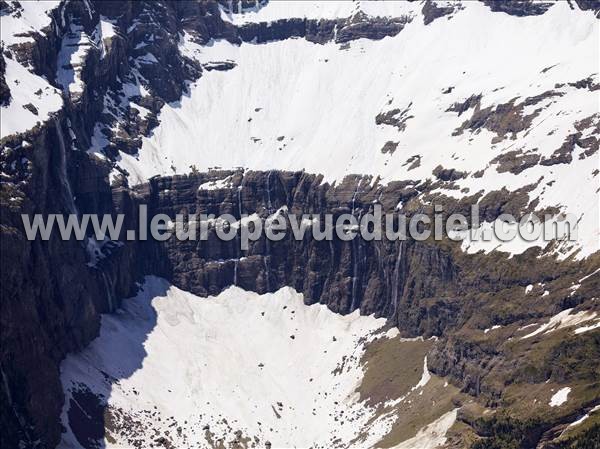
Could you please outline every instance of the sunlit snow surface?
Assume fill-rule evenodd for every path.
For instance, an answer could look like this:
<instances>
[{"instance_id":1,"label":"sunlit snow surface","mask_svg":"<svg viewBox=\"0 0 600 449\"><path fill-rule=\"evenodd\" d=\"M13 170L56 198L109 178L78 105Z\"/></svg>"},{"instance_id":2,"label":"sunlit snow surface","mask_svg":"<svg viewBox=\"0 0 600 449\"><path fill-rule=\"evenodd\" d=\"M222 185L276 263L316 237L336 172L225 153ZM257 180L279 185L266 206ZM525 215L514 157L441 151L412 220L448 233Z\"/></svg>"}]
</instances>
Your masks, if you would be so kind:
<instances>
[{"instance_id":1,"label":"sunlit snow surface","mask_svg":"<svg viewBox=\"0 0 600 449\"><path fill-rule=\"evenodd\" d=\"M425 180L438 165L468 172L467 178L458 180L454 189L439 188L439 192L456 198L506 188L511 191L538 183L529 194L530 202L539 199L538 210L551 205L580 219L577 238L580 257L598 251L599 226L598 213L598 153L584 159L582 148L575 147L571 164L536 165L517 174L498 171L498 164L490 162L499 155L514 150L550 157L575 130L574 123L598 113L598 94L568 85L591 76L598 83L598 22L592 13L571 9L566 2L557 2L544 15L524 17L492 12L480 2L466 2L450 19L443 17L425 26L418 5L408 4L383 8L381 15L410 15L414 18L398 35L377 41L362 39L342 45L331 42L321 45L298 39L236 46L220 40L201 48L187 34L181 38L181 51L205 64L228 60L238 65L229 71L207 70L181 101L165 106L159 117L161 124L145 139L138 156L123 154L120 165L130 173L132 182L141 182L156 174L186 173L192 165L202 171L212 167L231 168L303 170L324 175L324 181L338 180L349 174L380 175L382 183L401 179ZM525 115L541 109L528 129L501 139L489 130L455 132L473 113L473 108L460 115L447 109L474 95L482 94L481 107L495 106L517 98L517 102L548 92L559 93L523 110ZM230 14L233 22L277 20L284 12L276 2L241 15ZM408 111L404 130L375 122L376 115L393 110ZM316 17L351 16L350 5L333 4L313 11ZM517 254L532 246L546 246L539 242L504 244L501 250ZM294 3L288 16L312 17L307 7ZM387 141L399 143L393 154L380 151ZM470 250L490 250L499 245L493 242L485 246L472 246ZM411 156L420 156L420 167L407 162ZM591 127L583 132L584 136L594 135Z\"/></svg>"},{"instance_id":2,"label":"sunlit snow surface","mask_svg":"<svg viewBox=\"0 0 600 449\"><path fill-rule=\"evenodd\" d=\"M457 414L457 408L445 414L435 421L421 430L412 438L401 443L392 449L419 449L434 448L445 443L446 440L445 435L447 431L455 422Z\"/></svg>"},{"instance_id":3,"label":"sunlit snow surface","mask_svg":"<svg viewBox=\"0 0 600 449\"><path fill-rule=\"evenodd\" d=\"M19 14L8 14L0 16L1 29L1 39L6 47L16 44L29 43L35 42L32 34L38 33L51 24L51 18L49 14L60 4L60 1L46 0L28 0L19 3Z\"/></svg>"},{"instance_id":4,"label":"sunlit snow surface","mask_svg":"<svg viewBox=\"0 0 600 449\"><path fill-rule=\"evenodd\" d=\"M555 393L552 397L549 403L550 406L553 407L559 406L565 403L572 388L568 387L564 387Z\"/></svg>"},{"instance_id":5,"label":"sunlit snow surface","mask_svg":"<svg viewBox=\"0 0 600 449\"><path fill-rule=\"evenodd\" d=\"M14 55L10 58L4 57L6 65L5 80L11 95L11 100L8 105L0 107L0 139L13 134L24 132L47 120L50 114L59 110L63 103L60 91L51 85L45 77L34 74L32 67L21 64ZM14 45L32 44L34 40L33 35L45 32L51 24L50 12L59 5L59 1L24 1L19 3L20 7L18 14L4 14L0 16L0 40L3 47L7 49Z\"/></svg>"},{"instance_id":6,"label":"sunlit snow surface","mask_svg":"<svg viewBox=\"0 0 600 449\"><path fill-rule=\"evenodd\" d=\"M124 300L123 309L114 314L103 316L100 336L79 354L70 355L62 365L62 381L67 397L62 423L68 424L67 412L74 390L83 384L106 397L113 414L124 413L131 422L139 421L142 425L127 424L129 437L141 432L142 441L151 441L175 423L169 435L176 447L207 447L207 432L230 441L237 429L243 436L271 442L274 447L308 447L373 446L390 430L395 414L379 416L374 408L359 402L355 391L362 378L363 369L359 361L366 343L382 331L385 320L354 313L344 316L331 312L323 305L304 306L301 295L287 287L272 294L260 295L232 287L215 297L200 298L171 286L161 278L147 277L143 289L135 298ZM80 447L69 428L60 447L65 448ZM114 440L106 446L127 443L121 436L108 432ZM414 389L423 388L427 382L422 380ZM173 430L178 426L183 428L180 436Z\"/></svg>"},{"instance_id":7,"label":"sunlit snow surface","mask_svg":"<svg viewBox=\"0 0 600 449\"><path fill-rule=\"evenodd\" d=\"M572 314L573 309L571 308L562 311L550 318L548 322L542 325L534 331L520 338L525 339L533 337L540 334L545 334L564 328L572 326L595 319L597 315L596 312L590 311L582 311ZM579 328L575 330L576 335L591 329L590 328Z\"/></svg>"},{"instance_id":8,"label":"sunlit snow surface","mask_svg":"<svg viewBox=\"0 0 600 449\"><path fill-rule=\"evenodd\" d=\"M11 92L11 102L6 106L0 108L1 119L0 132L0 139L13 134L24 132L47 120L51 113L58 111L64 104L59 90L48 83L46 79L33 73L15 60L6 58L6 82Z\"/></svg>"}]
</instances>

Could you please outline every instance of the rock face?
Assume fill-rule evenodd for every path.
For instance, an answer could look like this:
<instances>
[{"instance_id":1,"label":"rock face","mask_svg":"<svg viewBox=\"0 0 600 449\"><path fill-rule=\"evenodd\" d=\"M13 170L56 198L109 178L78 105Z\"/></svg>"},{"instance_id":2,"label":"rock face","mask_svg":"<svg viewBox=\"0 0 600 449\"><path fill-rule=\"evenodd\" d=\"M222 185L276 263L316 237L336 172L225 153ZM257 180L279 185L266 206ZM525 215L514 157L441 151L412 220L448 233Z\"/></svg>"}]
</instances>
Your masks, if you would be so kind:
<instances>
[{"instance_id":1,"label":"rock face","mask_svg":"<svg viewBox=\"0 0 600 449\"><path fill-rule=\"evenodd\" d=\"M345 242L336 237L331 241L315 241L306 234L303 240L295 240L288 224L285 238L277 242L269 241L263 236L243 251L237 238L227 242L219 239L212 228L206 241L194 242L180 241L174 237L165 242L169 277L174 284L199 296L214 295L233 284L258 293L276 290L283 286L291 286L303 293L306 302L327 304L332 310L345 314L360 308L361 313L387 317L408 335L442 335L447 328L457 325L472 312L465 302L465 295L495 294L518 285L525 286L546 279L555 278L566 268L554 264L544 265L514 275L492 274L492 268L480 274L471 274L475 258L464 257L456 244L421 242L409 239L405 241L366 241L360 238ZM230 214L238 221L241 214L256 214L263 222L274 215L280 215L288 222L287 214L313 214L317 216L351 214L358 218L373 210L373 204L380 204L385 212L392 214L397 198L403 194L402 184L373 185L370 178L348 177L341 184L333 186L321 182L321 177L301 172L248 172L214 171L214 172L153 179L149 184L133 188L134 195L149 205L149 213L165 213L174 221L177 214ZM520 261L498 260L496 269L516 265L536 255L537 251L522 255ZM223 179L230 183L226 187L209 189L202 187ZM483 209L480 215L494 217L504 212L500 209ZM409 217L418 210L410 211L410 204L405 211ZM418 212L428 212L421 207ZM523 310L523 318L529 315Z\"/></svg>"},{"instance_id":2,"label":"rock face","mask_svg":"<svg viewBox=\"0 0 600 449\"><path fill-rule=\"evenodd\" d=\"M431 23L435 20L444 16L451 14L455 10L454 6L439 6L434 2L430 1L426 1L422 9L423 17L424 24L427 25Z\"/></svg>"},{"instance_id":3,"label":"rock face","mask_svg":"<svg viewBox=\"0 0 600 449\"><path fill-rule=\"evenodd\" d=\"M4 60L4 56L0 54L0 105L7 105L10 101L10 91L6 83L5 77L6 65Z\"/></svg>"},{"instance_id":4,"label":"rock face","mask_svg":"<svg viewBox=\"0 0 600 449\"><path fill-rule=\"evenodd\" d=\"M100 314L114 312L120 298L132 295L143 274L156 274L199 296L217 294L231 284L263 294L287 285L303 293L306 303L322 303L338 313L360 312L388 318L406 336L439 337L428 359L431 371L444 376L488 406L508 406L503 396L506 385L536 385L547 381L593 384L600 373L588 362L598 360L598 333L579 340L570 333L540 345L507 343L521 327L545 320L564 309L597 310L594 295L600 287L597 275L581 281L599 265L598 255L581 261L558 262L553 258L539 258L535 249L510 259L498 253L467 255L453 242L397 242L292 240L290 233L280 242L257 241L242 251L237 240L222 242L212 232L207 242L130 242L124 238L110 243L62 241L56 232L48 241L27 241L20 214L81 213L124 213L127 229L138 229L137 205L148 205L148 214L165 213L173 218L179 213L256 214L264 220L275 213L352 214L359 218L379 202L389 212L401 202L409 215L427 209L415 196L436 190L432 182L394 182L384 186L369 178L354 175L335 185L324 183L319 175L297 172L263 171L219 171L156 178L141 186L129 187L125 179L107 179L118 151L135 155L143 137L154 129L161 106L185 96L187 83L201 77L204 70L230 70L231 64L203 67L179 51L178 36L186 32L201 45L220 38L233 42L261 42L299 37L318 43L333 41L341 44L358 38L379 39L400 33L410 19L369 17L357 13L352 18L319 20L296 18L236 26L222 19L218 2L88 2L65 2L51 12L50 24L26 42L4 48L0 60L0 104L7 105L15 96L5 80L7 60L31 65L32 71L61 90L64 104L53 116L25 132L2 138L0 208L1 263L0 344L0 429L0 447L54 447L60 439L59 415L63 401L58 366L66 354L84 348L98 333ZM501 213L527 207L521 196L501 192L481 200L481 216L491 221ZM526 2L487 2L491 9L518 15L543 14L549 5ZM571 418L566 411L542 419L543 423L530 434L536 437ZM450 8L427 1L422 10L428 23L451 13ZM220 2L233 12L262 6L265 2ZM480 435L502 434L492 423L470 422ZM598 402L596 387L576 405L581 411ZM446 212L466 211L469 201L448 201ZM0 2L2 14L22 14L19 4ZM462 173L440 167L439 178L455 180ZM95 143L106 140L105 158L94 155ZM202 185L228 178L225 187L206 190ZM598 10L597 2L578 0L579 7ZM457 105L456 113L465 112L480 101L473 97L472 104ZM82 60L74 60L72 49L86 48ZM534 299L521 291L534 284ZM493 326L503 326L503 331L483 333ZM68 81L55 76L63 69Z\"/></svg>"},{"instance_id":5,"label":"rock face","mask_svg":"<svg viewBox=\"0 0 600 449\"><path fill-rule=\"evenodd\" d=\"M496 0L482 0L493 11L503 12L511 15L520 16L540 15L545 13L552 5L552 2L542 3L535 3L529 0L513 0L505 2Z\"/></svg>"},{"instance_id":6,"label":"rock face","mask_svg":"<svg viewBox=\"0 0 600 449\"><path fill-rule=\"evenodd\" d=\"M361 12L348 19L325 20L303 19L283 19L273 22L262 22L243 25L239 29L239 35L243 42L261 43L292 38L305 38L311 42L322 44L331 41L342 44L354 40L362 38L377 40L398 34L410 20L410 18L370 18Z\"/></svg>"},{"instance_id":7,"label":"rock face","mask_svg":"<svg viewBox=\"0 0 600 449\"><path fill-rule=\"evenodd\" d=\"M109 133L113 143L121 148L137 148L139 135L149 131L162 104L180 98L185 87L184 80L198 76L201 69L178 56L176 40L179 12L185 13L186 2L156 8L150 3L99 2L90 10L87 2L66 2L53 11L49 26L28 42L4 48L0 65L2 105L10 103L11 93L5 82L5 58L31 64L35 73L54 81L63 45L73 35L93 35L98 32L100 16L106 22L117 19L124 28L136 24L127 36L116 33L92 47L83 63L63 62L65 70L69 70L85 84L84 91L71 90L69 85L63 86L65 106L53 119L24 133L2 138L1 255L2 275L0 370L2 377L0 420L2 447L54 447L59 441L61 429L58 418L64 400L59 378L59 364L67 352L79 350L98 334L100 314L118 308L117 299L135 292L135 281L147 271L160 272L161 256L148 254L138 261L137 245L103 244L100 255L90 245L90 240L63 242L56 233L47 241L29 241L25 238L20 214L125 212L130 220L135 220L134 198L111 192L107 177L110 165L79 150L90 146L98 125L119 121L120 126ZM123 100L122 84L137 76L152 79L153 96L149 103L141 101L150 111L142 120L129 99ZM135 48L148 32L150 24L156 28L152 33L164 33L151 47L161 61L151 66L134 64ZM2 13L21 15L23 11L18 3L2 3ZM121 106L107 109L102 105L104 96L115 98ZM200 15L210 13L199 3L196 12ZM211 23L208 19L205 29L210 33ZM157 266L150 269L142 259Z\"/></svg>"},{"instance_id":8,"label":"rock face","mask_svg":"<svg viewBox=\"0 0 600 449\"><path fill-rule=\"evenodd\" d=\"M27 179L20 182L22 196L3 196L16 194L3 189L2 208L2 284L1 325L2 329L1 370L4 387L1 391L3 405L0 416L3 433L2 447L18 447L18 442L22 441L31 446L39 437L49 448L58 441L60 426L56 418L61 410L63 399L58 367L66 352L79 350L97 335L100 313L109 312L118 306L116 299L134 292L134 281L146 270L137 271L133 247L105 247L110 256L94 265L85 245L90 242L62 241L57 232L47 241L27 241L22 231L21 213L71 213L72 204L65 200L65 174L59 171L61 128L49 126L31 140L32 145L24 151L31 159ZM106 168L81 154L68 161L74 190L80 197L81 211L113 211L111 191L106 181Z\"/></svg>"},{"instance_id":9,"label":"rock face","mask_svg":"<svg viewBox=\"0 0 600 449\"><path fill-rule=\"evenodd\" d=\"M274 291L288 284L303 293L307 303L323 303L339 313L349 313L360 307L362 313L388 317L400 321L413 333L421 332L420 323L409 324L401 303L414 294L433 296L449 291L455 274L449 259L438 247L412 242L368 242L360 239L350 242L343 242L337 238L332 241L314 241L307 232L303 240L295 241L290 230L282 241L268 242L265 237L251 243L248 250L241 251L239 240L221 241L213 231L205 242L181 242L174 238L166 244L172 279L175 284L200 296L218 294L224 287L234 284L246 289L259 292ZM275 214L314 214L318 215L352 213L358 218L371 210L374 202L390 203L389 197L396 197L395 189L388 187L371 188L367 178L352 177L336 187L321 183L320 177L308 173L274 172L223 172L155 179L147 186L135 188L137 194L145 193L155 209L174 218L177 213L200 214L231 214L239 220L239 214L257 214L264 219ZM200 186L216 176L228 177L233 184L225 189L199 190ZM427 263L429 274L422 273L419 267L423 263ZM440 333L435 326L424 333ZM398 303L395 311L393 301Z\"/></svg>"}]
</instances>

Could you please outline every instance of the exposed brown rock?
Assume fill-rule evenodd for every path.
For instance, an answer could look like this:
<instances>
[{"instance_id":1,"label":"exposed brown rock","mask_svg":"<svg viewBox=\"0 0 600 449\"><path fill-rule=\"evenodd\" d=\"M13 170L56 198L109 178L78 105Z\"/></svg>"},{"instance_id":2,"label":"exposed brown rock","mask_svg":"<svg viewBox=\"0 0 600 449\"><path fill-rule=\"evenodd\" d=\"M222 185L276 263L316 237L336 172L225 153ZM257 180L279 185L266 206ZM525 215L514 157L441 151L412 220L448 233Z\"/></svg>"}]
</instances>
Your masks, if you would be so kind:
<instances>
[{"instance_id":1,"label":"exposed brown rock","mask_svg":"<svg viewBox=\"0 0 600 449\"><path fill-rule=\"evenodd\" d=\"M395 152L397 148L399 143L397 142L387 141L384 145L381 150L382 153L385 154L389 153L391 155Z\"/></svg>"},{"instance_id":2,"label":"exposed brown rock","mask_svg":"<svg viewBox=\"0 0 600 449\"><path fill-rule=\"evenodd\" d=\"M424 5L422 9L423 19L425 26L431 23L435 20L444 16L446 16L454 12L455 6L445 6L439 7L435 2L431 0L427 0Z\"/></svg>"},{"instance_id":3,"label":"exposed brown rock","mask_svg":"<svg viewBox=\"0 0 600 449\"><path fill-rule=\"evenodd\" d=\"M499 164L497 169L498 173L509 172L514 174L518 174L525 170L538 164L540 160L540 155L535 153L524 153L518 150L514 150L502 154L496 157L489 162Z\"/></svg>"},{"instance_id":4,"label":"exposed brown rock","mask_svg":"<svg viewBox=\"0 0 600 449\"><path fill-rule=\"evenodd\" d=\"M439 165L432 171L433 175L437 178L442 181L455 181L466 177L468 173L460 171L456 169L446 169Z\"/></svg>"},{"instance_id":5,"label":"exposed brown rock","mask_svg":"<svg viewBox=\"0 0 600 449\"><path fill-rule=\"evenodd\" d=\"M402 110L398 108L393 109L388 111L379 113L375 118L375 122L378 126L382 124L396 127L400 131L404 131L406 127L406 122L410 119L415 117L408 114L412 105L412 101L406 108Z\"/></svg>"},{"instance_id":6,"label":"exposed brown rock","mask_svg":"<svg viewBox=\"0 0 600 449\"><path fill-rule=\"evenodd\" d=\"M529 114L525 115L524 109L525 107L537 104L546 99L562 95L562 93L552 91L548 91L536 96L526 98L521 102L517 102L518 98L515 98L508 102L484 108L481 107L481 96L472 96L463 103L457 103L447 110L458 112L459 115L469 109L474 108L472 116L453 132L454 136L461 135L466 130L477 133L482 127L498 135L492 141L493 144L505 139L508 134L512 139L516 139L518 133L530 128L533 120L540 114L543 108L538 108Z\"/></svg>"},{"instance_id":7,"label":"exposed brown rock","mask_svg":"<svg viewBox=\"0 0 600 449\"><path fill-rule=\"evenodd\" d=\"M552 2L543 2L535 3L531 0L480 0L485 4L494 12L502 12L511 15L520 17L544 14L553 4Z\"/></svg>"},{"instance_id":8,"label":"exposed brown rock","mask_svg":"<svg viewBox=\"0 0 600 449\"><path fill-rule=\"evenodd\" d=\"M7 85L5 78L6 68L6 64L3 53L4 53L3 48L0 48L0 106L5 106L9 104L11 97L10 90Z\"/></svg>"}]
</instances>

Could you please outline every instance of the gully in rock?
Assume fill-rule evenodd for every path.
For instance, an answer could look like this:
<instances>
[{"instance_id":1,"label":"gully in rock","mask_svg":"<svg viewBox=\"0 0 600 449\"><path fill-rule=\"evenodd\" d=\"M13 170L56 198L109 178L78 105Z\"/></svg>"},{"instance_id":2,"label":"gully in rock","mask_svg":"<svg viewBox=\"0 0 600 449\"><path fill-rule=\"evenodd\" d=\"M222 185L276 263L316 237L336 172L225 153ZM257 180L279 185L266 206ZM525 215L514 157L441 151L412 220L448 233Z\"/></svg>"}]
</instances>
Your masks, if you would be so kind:
<instances>
[{"instance_id":1,"label":"gully in rock","mask_svg":"<svg viewBox=\"0 0 600 449\"><path fill-rule=\"evenodd\" d=\"M398 296L400 275L400 271L402 259L402 252L404 241L400 241L398 245L398 250L394 267L392 282L391 291L392 289L392 316L395 317L397 316L398 308Z\"/></svg>"},{"instance_id":2,"label":"gully in rock","mask_svg":"<svg viewBox=\"0 0 600 449\"><path fill-rule=\"evenodd\" d=\"M59 179L62 185L64 202L67 206L67 213L78 215L78 211L74 201L74 196L72 191L67 168L66 146L62 129L62 126L57 118L54 118L53 122L57 137L59 153Z\"/></svg>"}]
</instances>

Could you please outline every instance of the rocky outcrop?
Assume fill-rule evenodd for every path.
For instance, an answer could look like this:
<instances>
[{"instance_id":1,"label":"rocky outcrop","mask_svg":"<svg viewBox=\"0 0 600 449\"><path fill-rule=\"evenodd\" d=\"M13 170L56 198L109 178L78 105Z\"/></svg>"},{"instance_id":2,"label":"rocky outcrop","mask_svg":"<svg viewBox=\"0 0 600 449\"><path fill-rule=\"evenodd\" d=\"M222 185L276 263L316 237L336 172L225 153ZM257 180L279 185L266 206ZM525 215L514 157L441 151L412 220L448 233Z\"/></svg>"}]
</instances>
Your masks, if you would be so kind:
<instances>
[{"instance_id":1,"label":"rocky outcrop","mask_svg":"<svg viewBox=\"0 0 600 449\"><path fill-rule=\"evenodd\" d=\"M302 292L308 304L317 302L326 304L334 311L347 314L358 308L364 313L404 320L410 332L438 333L444 325L438 323L429 327L400 309L403 301L410 301L413 295L435 296L435 292L450 288L446 284L454 275L448 256L435 247L414 242L369 242L359 239L351 242L333 241L315 241L308 237L299 241L294 240L290 231L280 242L268 242L264 237L250 245L248 250L240 251L238 239L223 243L213 231L205 242L181 242L174 238L166 243L171 269L171 279L174 284L201 296L216 294L231 284L262 293L276 290L285 285L289 285ZM239 214L257 214L264 219L278 211L286 210L298 214L333 214L352 213L358 218L372 208L372 202L379 196L382 202L388 201L384 187L370 188L366 179L353 177L336 187L321 183L318 176L297 172L226 172L154 179L148 186L136 187L136 193L145 195L156 210L173 217L178 213L201 214L231 214L239 219ZM228 189L198 190L200 186L216 176L231 176L233 185ZM436 267L426 274L418 267L424 263ZM393 187L387 193L395 197ZM398 283L396 292L391 286Z\"/></svg>"},{"instance_id":2,"label":"rocky outcrop","mask_svg":"<svg viewBox=\"0 0 600 449\"><path fill-rule=\"evenodd\" d=\"M431 0L426 0L422 10L424 24L427 25L431 23L435 20L442 17L452 14L455 10L455 6L450 5L442 6Z\"/></svg>"},{"instance_id":3,"label":"rocky outcrop","mask_svg":"<svg viewBox=\"0 0 600 449\"><path fill-rule=\"evenodd\" d=\"M0 317L2 331L0 359L3 382L0 421L2 429L2 447L18 447L21 440L26 447L33 447L35 441L41 438L44 447L51 447L58 442L61 428L57 419L64 401L59 378L59 363L67 352L81 349L96 335L99 327L99 314L113 310L118 306L116 298L132 293L134 267L124 269L132 257L128 249L114 251L113 257L104 264L89 267L90 259L85 247L86 242L62 241L57 233L53 233L49 241L28 241L24 236L20 213L71 213L70 204L64 201L65 178L59 164L60 157L59 130L55 127L47 127L35 136L30 136L33 144L22 152L30 159L29 179L20 183L21 197L6 188L2 190L2 225L1 229L2 297ZM96 202L88 207L101 209L110 204L111 194L105 179L106 168L90 166L90 161L69 159L71 178L82 184L90 184L94 175L103 189L95 191Z\"/></svg>"},{"instance_id":4,"label":"rocky outcrop","mask_svg":"<svg viewBox=\"0 0 600 449\"><path fill-rule=\"evenodd\" d=\"M544 14L554 3L548 2L543 3L534 2L531 0L511 0L507 1L497 0L482 0L493 12L503 12L512 15L522 17L527 16Z\"/></svg>"},{"instance_id":5,"label":"rocky outcrop","mask_svg":"<svg viewBox=\"0 0 600 449\"><path fill-rule=\"evenodd\" d=\"M177 39L180 25L177 9L173 5L157 8L151 3L93 2L64 2L55 10L49 27L33 37L33 43L20 44L2 50L2 87L4 83L4 57L13 58L32 67L34 72L56 83L57 65L78 73L85 88L74 96L65 85L65 108L49 121L23 134L3 139L0 162L3 180L0 194L2 289L0 370L2 377L0 419L1 447L55 447L60 437L59 414L64 400L59 379L59 364L66 354L84 347L98 334L100 313L114 311L120 298L135 292L135 282L146 272L162 272L160 255L151 253L156 249L150 244L147 255L138 260L146 245L97 244L92 240L63 242L55 232L48 241L29 241L25 238L20 214L81 213L126 213L129 220L135 220L135 198L112 193L108 181L109 164L87 154L98 123L107 125L118 119L123 127L108 135L120 149L135 148L140 135L148 133L162 104L180 98L185 87L185 80L199 76L201 68L178 54ZM70 38L72 24L82 35L97 36L100 17L105 21L113 20L124 30L134 27L126 35L118 32L87 50L84 63L75 65L59 60L63 40ZM153 39L148 45L158 61L151 66L135 63L136 49L149 34L163 33L161 39ZM123 85L137 77L143 77L152 97L144 99L139 95L123 97ZM135 100L151 112L142 120L135 111ZM106 97L117 101L114 110L106 109ZM2 88L3 103L10 98L10 92Z\"/></svg>"},{"instance_id":6,"label":"rocky outcrop","mask_svg":"<svg viewBox=\"0 0 600 449\"><path fill-rule=\"evenodd\" d=\"M332 41L341 44L362 38L377 40L398 34L411 19L407 17L393 18L370 17L360 12L349 18L345 19L320 19L320 20L300 18L281 19L273 22L263 22L246 24L238 28L239 35L242 41L247 42L262 43L270 41L277 41L292 38L304 38L311 42L322 44Z\"/></svg>"},{"instance_id":7,"label":"rocky outcrop","mask_svg":"<svg viewBox=\"0 0 600 449\"><path fill-rule=\"evenodd\" d=\"M0 48L0 106L4 106L9 104L11 96L10 91L6 83L5 76L6 69L6 65L3 54Z\"/></svg>"},{"instance_id":8,"label":"rocky outcrop","mask_svg":"<svg viewBox=\"0 0 600 449\"><path fill-rule=\"evenodd\" d=\"M600 17L600 1L596 0L575 0L575 2L580 9L585 10L593 10L596 15L596 17Z\"/></svg>"}]
</instances>

